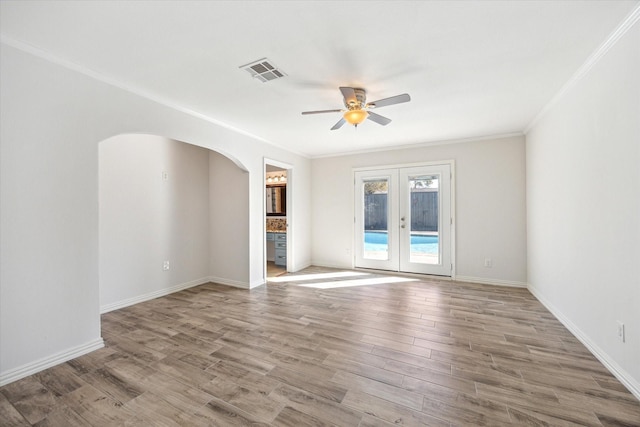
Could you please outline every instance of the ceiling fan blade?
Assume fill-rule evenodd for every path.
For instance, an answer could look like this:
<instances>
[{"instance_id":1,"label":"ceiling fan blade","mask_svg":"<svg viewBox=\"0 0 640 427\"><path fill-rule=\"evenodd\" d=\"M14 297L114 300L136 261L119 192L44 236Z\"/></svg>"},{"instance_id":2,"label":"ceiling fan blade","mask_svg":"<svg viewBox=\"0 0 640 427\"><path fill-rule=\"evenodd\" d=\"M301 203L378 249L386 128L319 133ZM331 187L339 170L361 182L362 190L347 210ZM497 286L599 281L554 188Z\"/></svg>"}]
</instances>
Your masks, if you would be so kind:
<instances>
[{"instance_id":1,"label":"ceiling fan blade","mask_svg":"<svg viewBox=\"0 0 640 427\"><path fill-rule=\"evenodd\" d=\"M347 87L339 87L340 91L341 91L345 101L346 105L353 104L351 103L356 104L358 103L354 89L355 88Z\"/></svg>"},{"instance_id":2,"label":"ceiling fan blade","mask_svg":"<svg viewBox=\"0 0 640 427\"><path fill-rule=\"evenodd\" d=\"M331 129L331 130L335 130L338 129L343 126L345 122L346 122L344 118L341 118Z\"/></svg>"},{"instance_id":3,"label":"ceiling fan blade","mask_svg":"<svg viewBox=\"0 0 640 427\"><path fill-rule=\"evenodd\" d=\"M328 113L340 112L343 110L338 109L334 109L332 110L321 110L311 111L307 111L300 113L303 115L317 114Z\"/></svg>"},{"instance_id":4,"label":"ceiling fan blade","mask_svg":"<svg viewBox=\"0 0 640 427\"><path fill-rule=\"evenodd\" d=\"M367 107L372 108L378 108L386 106L391 105L402 103L410 101L410 97L407 93L375 101L367 104Z\"/></svg>"},{"instance_id":5,"label":"ceiling fan blade","mask_svg":"<svg viewBox=\"0 0 640 427\"><path fill-rule=\"evenodd\" d=\"M371 120L379 124L384 126L390 123L392 120L378 114L377 114L370 111L369 110L367 119Z\"/></svg>"}]
</instances>

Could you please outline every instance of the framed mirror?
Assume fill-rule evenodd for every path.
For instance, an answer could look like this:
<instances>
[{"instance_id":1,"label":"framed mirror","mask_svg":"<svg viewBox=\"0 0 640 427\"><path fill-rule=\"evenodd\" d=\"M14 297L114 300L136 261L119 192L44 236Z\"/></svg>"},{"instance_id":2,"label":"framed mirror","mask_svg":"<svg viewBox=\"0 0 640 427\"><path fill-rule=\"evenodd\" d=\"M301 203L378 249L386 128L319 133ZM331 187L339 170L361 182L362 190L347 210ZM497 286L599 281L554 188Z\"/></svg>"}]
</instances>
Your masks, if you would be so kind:
<instances>
[{"instance_id":1,"label":"framed mirror","mask_svg":"<svg viewBox=\"0 0 640 427\"><path fill-rule=\"evenodd\" d=\"M286 216L286 185L268 185L266 188L266 216Z\"/></svg>"}]
</instances>

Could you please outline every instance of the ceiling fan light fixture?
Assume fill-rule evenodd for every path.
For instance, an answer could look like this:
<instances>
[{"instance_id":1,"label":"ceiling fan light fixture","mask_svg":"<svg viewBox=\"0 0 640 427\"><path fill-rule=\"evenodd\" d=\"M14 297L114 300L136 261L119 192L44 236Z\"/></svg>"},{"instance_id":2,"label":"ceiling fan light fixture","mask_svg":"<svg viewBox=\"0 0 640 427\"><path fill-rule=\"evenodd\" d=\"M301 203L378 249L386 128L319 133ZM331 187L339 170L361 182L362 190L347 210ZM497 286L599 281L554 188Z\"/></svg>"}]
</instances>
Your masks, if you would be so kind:
<instances>
[{"instance_id":1,"label":"ceiling fan light fixture","mask_svg":"<svg viewBox=\"0 0 640 427\"><path fill-rule=\"evenodd\" d=\"M366 102L366 92L363 88L343 87L339 87L343 97L343 102L347 111L343 110L324 110L306 111L302 112L303 115L327 113L342 112L343 116L331 129L332 131L340 128L346 123L352 124L356 127L365 120L368 119L380 125L385 126L389 124L392 120L376 113L367 111L370 108L377 108L407 102L412 98L407 94L402 94L382 99L369 103Z\"/></svg>"},{"instance_id":2,"label":"ceiling fan light fixture","mask_svg":"<svg viewBox=\"0 0 640 427\"><path fill-rule=\"evenodd\" d=\"M369 114L366 110L360 109L353 109L345 112L343 116L346 121L351 124L355 126L361 123L367 118Z\"/></svg>"}]
</instances>

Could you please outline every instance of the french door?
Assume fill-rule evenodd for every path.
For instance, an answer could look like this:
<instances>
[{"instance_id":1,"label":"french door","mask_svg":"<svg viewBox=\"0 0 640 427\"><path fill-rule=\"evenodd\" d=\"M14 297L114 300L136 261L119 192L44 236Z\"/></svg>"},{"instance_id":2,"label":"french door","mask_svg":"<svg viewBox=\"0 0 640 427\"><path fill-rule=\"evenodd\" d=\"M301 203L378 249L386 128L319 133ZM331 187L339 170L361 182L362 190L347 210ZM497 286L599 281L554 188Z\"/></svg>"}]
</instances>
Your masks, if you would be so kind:
<instances>
[{"instance_id":1,"label":"french door","mask_svg":"<svg viewBox=\"0 0 640 427\"><path fill-rule=\"evenodd\" d=\"M452 266L451 259L451 164L434 165L357 171L355 175L355 267L447 276L451 276Z\"/></svg>"}]
</instances>

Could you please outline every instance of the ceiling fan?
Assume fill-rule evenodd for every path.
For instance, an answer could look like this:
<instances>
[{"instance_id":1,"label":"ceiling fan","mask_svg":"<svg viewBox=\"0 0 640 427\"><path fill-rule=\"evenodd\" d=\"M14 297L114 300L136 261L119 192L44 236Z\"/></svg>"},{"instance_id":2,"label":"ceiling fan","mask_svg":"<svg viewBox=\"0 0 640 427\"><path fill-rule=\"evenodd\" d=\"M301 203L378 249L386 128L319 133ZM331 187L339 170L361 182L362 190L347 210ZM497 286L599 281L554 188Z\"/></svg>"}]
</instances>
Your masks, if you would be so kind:
<instances>
[{"instance_id":1,"label":"ceiling fan","mask_svg":"<svg viewBox=\"0 0 640 427\"><path fill-rule=\"evenodd\" d=\"M339 87L344 99L343 100L346 110L340 109L309 111L302 112L303 115L339 112L344 113L342 118L330 129L335 130L340 128L347 122L355 126L361 123L366 119L371 120L383 126L389 124L392 120L368 110L410 101L410 96L407 94L402 94L372 102L366 103L366 93L365 89L348 87Z\"/></svg>"}]
</instances>

